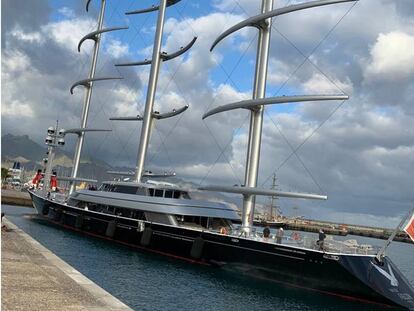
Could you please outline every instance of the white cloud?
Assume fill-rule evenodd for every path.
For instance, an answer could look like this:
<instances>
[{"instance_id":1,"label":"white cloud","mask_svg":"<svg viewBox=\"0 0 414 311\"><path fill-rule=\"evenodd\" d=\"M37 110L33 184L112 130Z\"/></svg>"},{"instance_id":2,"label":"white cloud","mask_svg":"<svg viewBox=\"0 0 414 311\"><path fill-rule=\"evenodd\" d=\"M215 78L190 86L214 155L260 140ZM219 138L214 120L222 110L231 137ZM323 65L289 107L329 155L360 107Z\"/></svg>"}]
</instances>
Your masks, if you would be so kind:
<instances>
[{"instance_id":1,"label":"white cloud","mask_svg":"<svg viewBox=\"0 0 414 311\"><path fill-rule=\"evenodd\" d=\"M128 116L136 116L139 112L137 103L140 96L139 92L135 90L132 90L124 86L120 86L116 89L112 91L116 99L116 105L114 106L115 114L117 114L113 116L127 117Z\"/></svg>"},{"instance_id":2,"label":"white cloud","mask_svg":"<svg viewBox=\"0 0 414 311\"><path fill-rule=\"evenodd\" d=\"M279 60L274 59L276 58L272 58L269 60L269 64L268 77L267 81L269 85L278 85L286 82L289 80L290 84L291 84L298 81L295 78L290 76L292 70L288 64Z\"/></svg>"},{"instance_id":3,"label":"white cloud","mask_svg":"<svg viewBox=\"0 0 414 311\"><path fill-rule=\"evenodd\" d=\"M34 117L34 112L31 107L29 102L21 102L17 100L10 100L5 98L2 104L2 115L8 117L12 117L17 119L30 117Z\"/></svg>"},{"instance_id":4,"label":"white cloud","mask_svg":"<svg viewBox=\"0 0 414 311\"><path fill-rule=\"evenodd\" d=\"M41 33L37 32L26 32L22 30L19 26L17 26L11 31L11 35L15 37L19 40L28 42L32 44L35 43L41 43L45 40L42 39Z\"/></svg>"},{"instance_id":5,"label":"white cloud","mask_svg":"<svg viewBox=\"0 0 414 311\"><path fill-rule=\"evenodd\" d=\"M50 23L41 28L44 35L46 35L60 45L71 51L75 53L80 39L86 34L92 31L93 27L94 29L95 22L91 19L74 18L76 19L68 19L56 22Z\"/></svg>"},{"instance_id":6,"label":"white cloud","mask_svg":"<svg viewBox=\"0 0 414 311\"><path fill-rule=\"evenodd\" d=\"M397 80L405 79L414 75L414 36L400 31L395 31L385 34L379 34L377 41L370 51L371 58L365 72L365 76L367 80Z\"/></svg>"},{"instance_id":7,"label":"white cloud","mask_svg":"<svg viewBox=\"0 0 414 311\"><path fill-rule=\"evenodd\" d=\"M320 73L315 73L309 80L305 82L303 86L305 93L312 94L337 94L343 92L347 94L351 94L353 90L352 83L349 78L346 78L345 82L341 81L337 79L332 79L330 80L326 77Z\"/></svg>"},{"instance_id":8,"label":"white cloud","mask_svg":"<svg viewBox=\"0 0 414 311\"><path fill-rule=\"evenodd\" d=\"M120 41L116 40L111 40L107 45L107 53L116 58L119 58L125 56L129 54L129 48L128 44L124 44Z\"/></svg>"},{"instance_id":9,"label":"white cloud","mask_svg":"<svg viewBox=\"0 0 414 311\"><path fill-rule=\"evenodd\" d=\"M26 76L34 77L37 75L35 70L31 70L31 65L30 58L25 54L18 50L11 50L4 53L2 59L2 99L1 110L2 116L16 118L16 119L23 118L34 117L34 112L29 101L25 96L14 96L17 94L21 93L27 81Z\"/></svg>"},{"instance_id":10,"label":"white cloud","mask_svg":"<svg viewBox=\"0 0 414 311\"><path fill-rule=\"evenodd\" d=\"M7 78L13 75L18 74L26 70L30 67L30 58L25 54L18 50L14 49L5 53L2 58L2 79L4 78L7 84Z\"/></svg>"}]
</instances>

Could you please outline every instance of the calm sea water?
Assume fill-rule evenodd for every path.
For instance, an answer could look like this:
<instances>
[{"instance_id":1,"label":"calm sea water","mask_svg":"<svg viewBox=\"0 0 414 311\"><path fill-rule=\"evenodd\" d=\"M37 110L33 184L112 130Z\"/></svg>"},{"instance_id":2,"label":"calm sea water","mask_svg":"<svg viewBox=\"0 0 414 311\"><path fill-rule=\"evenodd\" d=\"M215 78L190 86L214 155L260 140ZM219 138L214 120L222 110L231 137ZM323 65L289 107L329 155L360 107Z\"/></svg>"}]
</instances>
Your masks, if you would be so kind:
<instances>
[{"instance_id":1,"label":"calm sea water","mask_svg":"<svg viewBox=\"0 0 414 311\"><path fill-rule=\"evenodd\" d=\"M278 310L282 311L301 310L367 310L388 310L377 306L348 301L308 291L285 287L268 281L259 280L214 268L200 266L151 254L138 252L116 244L85 236L52 226L43 221L33 218L34 209L3 205L2 209L10 220L39 242L82 273L135 310L178 310L182 311L203 310ZM395 242L391 245L388 254L414 286L414 245ZM381 245L382 241L363 238L361 242Z\"/></svg>"}]
</instances>

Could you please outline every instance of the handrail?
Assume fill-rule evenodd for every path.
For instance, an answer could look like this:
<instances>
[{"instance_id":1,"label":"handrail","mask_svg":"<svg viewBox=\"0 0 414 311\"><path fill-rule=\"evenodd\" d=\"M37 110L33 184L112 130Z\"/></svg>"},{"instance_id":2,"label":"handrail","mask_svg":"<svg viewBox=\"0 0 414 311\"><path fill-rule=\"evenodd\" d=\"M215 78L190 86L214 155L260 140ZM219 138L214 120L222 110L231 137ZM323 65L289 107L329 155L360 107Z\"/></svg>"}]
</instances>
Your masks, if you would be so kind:
<instances>
[{"instance_id":1,"label":"handrail","mask_svg":"<svg viewBox=\"0 0 414 311\"><path fill-rule=\"evenodd\" d=\"M57 176L58 180L63 181L80 182L97 183L98 181L93 179L81 178L77 177L75 178L71 177Z\"/></svg>"}]
</instances>

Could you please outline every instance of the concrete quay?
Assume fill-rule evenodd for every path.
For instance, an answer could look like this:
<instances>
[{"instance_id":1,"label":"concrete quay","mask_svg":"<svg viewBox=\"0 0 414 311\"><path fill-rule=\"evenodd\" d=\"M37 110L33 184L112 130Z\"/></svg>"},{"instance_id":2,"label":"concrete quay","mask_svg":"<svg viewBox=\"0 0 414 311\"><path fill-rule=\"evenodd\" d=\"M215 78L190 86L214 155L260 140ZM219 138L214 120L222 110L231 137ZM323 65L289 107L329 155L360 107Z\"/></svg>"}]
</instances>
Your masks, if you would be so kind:
<instances>
[{"instance_id":1,"label":"concrete quay","mask_svg":"<svg viewBox=\"0 0 414 311\"><path fill-rule=\"evenodd\" d=\"M125 311L133 310L98 286L62 260L6 219L2 219L6 227L2 228L1 241L1 267L2 271L1 284L1 310L28 310L32 311L41 310L75 310L108 311L113 310Z\"/></svg>"},{"instance_id":2,"label":"concrete quay","mask_svg":"<svg viewBox=\"0 0 414 311\"><path fill-rule=\"evenodd\" d=\"M1 189L1 203L4 204L13 205L28 206L32 206L32 204L29 193L10 189Z\"/></svg>"}]
</instances>

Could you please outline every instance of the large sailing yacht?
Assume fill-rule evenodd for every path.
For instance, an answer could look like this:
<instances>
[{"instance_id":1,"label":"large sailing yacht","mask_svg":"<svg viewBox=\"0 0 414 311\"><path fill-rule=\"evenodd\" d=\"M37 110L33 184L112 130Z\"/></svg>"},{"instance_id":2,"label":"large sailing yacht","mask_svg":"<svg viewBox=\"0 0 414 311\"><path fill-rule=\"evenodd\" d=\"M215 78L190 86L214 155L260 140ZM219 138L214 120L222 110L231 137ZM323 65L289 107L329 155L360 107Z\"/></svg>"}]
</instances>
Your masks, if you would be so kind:
<instances>
[{"instance_id":1,"label":"large sailing yacht","mask_svg":"<svg viewBox=\"0 0 414 311\"><path fill-rule=\"evenodd\" d=\"M224 32L213 44L212 49L223 39L232 33L247 26L256 27L259 32L258 47L253 99L222 106L206 112L205 118L220 112L243 108L251 110L251 117L245 179L245 185L230 187L208 186L200 190L228 192L243 195L242 225L238 228L231 222L240 219L236 211L226 204L191 199L188 190L168 182L156 181L154 174L145 173L144 165L153 122L178 115L186 110L187 106L162 114L155 112L153 108L161 63L185 53L194 44L196 37L180 50L170 54L161 52L165 13L168 6L177 4L181 0L160 0L159 5L127 13L134 14L158 13L152 59L119 66L151 65L144 115L133 117L117 117L113 120L143 121L134 180L130 182L114 181L104 182L98 190L76 190L74 184L81 180L76 175L77 167L70 180L73 184L68 198L61 198L44 190L34 190L30 192L34 206L40 215L60 226L86 234L118 242L137 249L149 251L195 263L239 271L294 286L334 295L378 304L399 306L414 310L414 289L385 254L366 248L351 247L330 240L321 248L313 238L279 240L267 232L257 233L252 224L256 195L326 200L327 196L316 194L294 193L257 188L257 180L261 139L263 111L265 105L295 102L334 100L347 100L347 95L312 95L265 98L265 92L272 18L296 11L357 0L321 0L298 4L279 9L273 9L273 0L262 0L262 12L241 22ZM95 78L93 68L90 77L75 84L85 86L87 90L81 129L71 130L80 136L75 157L79 157L86 126L87 114L93 82L112 78ZM101 0L98 30L84 37L79 44L88 39L95 39L94 69L101 33L121 28L102 28L106 0ZM88 8L91 0L87 0Z\"/></svg>"}]
</instances>

